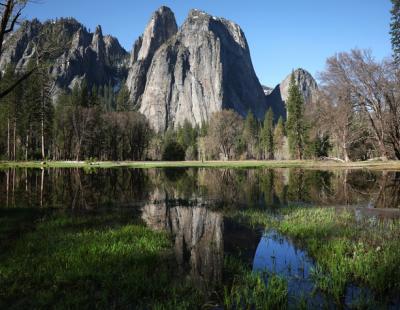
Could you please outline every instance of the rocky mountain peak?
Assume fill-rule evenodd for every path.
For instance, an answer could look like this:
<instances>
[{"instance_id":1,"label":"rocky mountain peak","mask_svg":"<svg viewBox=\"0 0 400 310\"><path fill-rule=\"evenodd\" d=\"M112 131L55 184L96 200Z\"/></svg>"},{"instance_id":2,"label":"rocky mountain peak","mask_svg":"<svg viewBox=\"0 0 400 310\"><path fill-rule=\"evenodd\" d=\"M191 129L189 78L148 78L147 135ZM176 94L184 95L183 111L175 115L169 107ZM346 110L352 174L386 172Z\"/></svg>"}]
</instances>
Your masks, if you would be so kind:
<instances>
[{"instance_id":1,"label":"rocky mountain peak","mask_svg":"<svg viewBox=\"0 0 400 310\"><path fill-rule=\"evenodd\" d=\"M97 55L97 58L99 62L104 62L105 58L105 45L103 37L102 29L100 25L98 25L93 36L91 46L93 50Z\"/></svg>"},{"instance_id":2,"label":"rocky mountain peak","mask_svg":"<svg viewBox=\"0 0 400 310\"><path fill-rule=\"evenodd\" d=\"M102 29L101 25L97 25L95 29L94 35L96 36L103 37Z\"/></svg>"},{"instance_id":3,"label":"rocky mountain peak","mask_svg":"<svg viewBox=\"0 0 400 310\"><path fill-rule=\"evenodd\" d=\"M214 17L204 12L197 10L191 10L187 18L177 33L163 42L155 52L148 64L147 70L141 57L141 52L136 53L141 40L136 42L131 60L137 59L130 71L127 83L133 101L148 118L156 131L163 131L170 127L177 126L187 120L194 124L200 124L208 121L212 113L224 109L232 109L245 116L250 109L260 120L265 112L265 96L253 68L247 43L243 32L238 25L222 18ZM153 28L153 17L143 36L141 49L145 46L146 34Z\"/></svg>"},{"instance_id":4,"label":"rocky mountain peak","mask_svg":"<svg viewBox=\"0 0 400 310\"><path fill-rule=\"evenodd\" d=\"M89 38L88 33L84 31L82 27L73 35L73 38L71 44L71 51L74 50L78 49L80 47L84 47L88 46L90 41Z\"/></svg>"},{"instance_id":5,"label":"rocky mountain peak","mask_svg":"<svg viewBox=\"0 0 400 310\"><path fill-rule=\"evenodd\" d=\"M241 46L243 49L247 49L247 43L243 32L239 25L233 22L220 17L216 17L209 14L201 10L193 9L189 13L187 18L182 26L182 31L186 32L207 31L213 32L219 35L219 30L223 29L225 31L227 30L229 33L231 38L233 38L237 44Z\"/></svg>"},{"instance_id":6,"label":"rocky mountain peak","mask_svg":"<svg viewBox=\"0 0 400 310\"><path fill-rule=\"evenodd\" d=\"M299 68L293 71L295 81L303 95L306 104L311 102L315 98L318 87L317 83L311 74L307 71L301 68ZM283 101L287 102L286 101L288 97L288 92L292 73L290 74L280 83L280 90L282 97Z\"/></svg>"},{"instance_id":7,"label":"rocky mountain peak","mask_svg":"<svg viewBox=\"0 0 400 310\"><path fill-rule=\"evenodd\" d=\"M168 7L162 6L155 12L153 14L142 36L137 39L131 53L130 68L127 80L127 86L130 92L131 101L136 105L137 105L143 93L147 78L147 72L152 61L154 55L159 48L173 36L177 33L178 29L174 13Z\"/></svg>"},{"instance_id":8,"label":"rocky mountain peak","mask_svg":"<svg viewBox=\"0 0 400 310\"><path fill-rule=\"evenodd\" d=\"M54 78L56 85L54 97L62 90L66 90L85 78L89 85L105 85L110 83L114 85L118 84L126 78L126 70L121 68L125 63L127 52L121 47L116 39L109 36L103 36L101 26L96 27L95 33L91 33L80 23L72 18L60 18L62 19L49 20L42 23L37 20L27 21L22 24L17 30L10 34L4 44L3 56L0 63L0 70L4 70L8 63L12 63L16 66L16 70L25 70L28 63L33 56L33 46L32 42L38 41L39 36L46 38L46 42L41 41L45 46L39 46L39 49L49 46L57 52L52 53L47 60L50 63L49 70L50 75Z\"/></svg>"},{"instance_id":9,"label":"rocky mountain peak","mask_svg":"<svg viewBox=\"0 0 400 310\"><path fill-rule=\"evenodd\" d=\"M147 58L152 56L157 49L172 36L176 33L178 29L175 17L173 12L168 7L162 6L157 11L153 13L152 17L145 30L143 36L140 50L138 56L138 60L143 60Z\"/></svg>"},{"instance_id":10,"label":"rocky mountain peak","mask_svg":"<svg viewBox=\"0 0 400 310\"><path fill-rule=\"evenodd\" d=\"M305 104L308 104L312 102L316 99L318 90L318 84L310 73L302 68L298 68L286 77L280 84L275 87L273 91L268 94L266 92L267 105L273 108L275 117L277 118L281 116L286 119L286 102L288 98L289 94L289 90L291 75L294 74L296 84L297 84L303 97Z\"/></svg>"}]
</instances>

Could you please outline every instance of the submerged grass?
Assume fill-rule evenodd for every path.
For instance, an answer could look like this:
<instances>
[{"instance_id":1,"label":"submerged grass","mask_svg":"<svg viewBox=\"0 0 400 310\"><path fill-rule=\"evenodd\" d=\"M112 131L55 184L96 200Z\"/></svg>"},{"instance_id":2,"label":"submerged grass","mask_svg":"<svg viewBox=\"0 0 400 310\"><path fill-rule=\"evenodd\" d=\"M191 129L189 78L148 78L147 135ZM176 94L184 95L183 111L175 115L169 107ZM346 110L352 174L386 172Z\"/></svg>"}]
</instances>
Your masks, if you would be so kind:
<instances>
[{"instance_id":1,"label":"submerged grass","mask_svg":"<svg viewBox=\"0 0 400 310\"><path fill-rule=\"evenodd\" d=\"M281 233L290 237L310 254L316 260L316 268L313 273L318 288L332 295L339 303L344 299L347 286L354 283L367 287L373 291L381 301L391 295L394 296L400 292L400 223L397 219L385 222L373 220L357 220L354 214L347 211L339 211L333 208L322 208L290 207L279 211L279 215L272 215L268 213L255 210L243 211L233 216L238 220L254 226L262 226L276 229Z\"/></svg>"},{"instance_id":2,"label":"submerged grass","mask_svg":"<svg viewBox=\"0 0 400 310\"><path fill-rule=\"evenodd\" d=\"M173 281L171 265L171 241L166 234L151 231L140 223L129 220L128 214L116 214L81 216L57 213L43 216L33 229L22 236L6 251L0 251L0 309L41 308L50 307L57 308L156 308L168 309L189 308L200 303L200 296L183 281Z\"/></svg>"},{"instance_id":3,"label":"submerged grass","mask_svg":"<svg viewBox=\"0 0 400 310\"><path fill-rule=\"evenodd\" d=\"M267 283L265 280L265 274L252 272L247 269L239 260L228 256L225 260L225 267L228 274L230 273L233 278L232 284L224 287L223 298L223 302L226 309L286 309L288 306L288 293L287 282L282 278L274 274L267 274Z\"/></svg>"}]
</instances>

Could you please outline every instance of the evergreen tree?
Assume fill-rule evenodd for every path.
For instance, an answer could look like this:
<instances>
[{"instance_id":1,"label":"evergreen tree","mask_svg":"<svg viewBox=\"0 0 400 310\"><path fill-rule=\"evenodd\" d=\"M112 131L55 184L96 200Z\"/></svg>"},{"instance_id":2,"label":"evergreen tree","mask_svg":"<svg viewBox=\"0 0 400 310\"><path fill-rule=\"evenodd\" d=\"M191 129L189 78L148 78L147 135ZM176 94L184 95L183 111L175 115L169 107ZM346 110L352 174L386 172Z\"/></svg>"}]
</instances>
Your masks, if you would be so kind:
<instances>
[{"instance_id":1,"label":"evergreen tree","mask_svg":"<svg viewBox=\"0 0 400 310\"><path fill-rule=\"evenodd\" d=\"M261 141L265 159L273 159L274 157L274 137L273 118L274 118L272 109L270 107L269 109L265 115L261 136Z\"/></svg>"},{"instance_id":2,"label":"evergreen tree","mask_svg":"<svg viewBox=\"0 0 400 310\"><path fill-rule=\"evenodd\" d=\"M392 6L391 15L392 15L391 19L391 23L390 25L391 29L390 33L394 60L395 60L396 64L400 64L400 0L392 0L393 8Z\"/></svg>"},{"instance_id":3,"label":"evergreen tree","mask_svg":"<svg viewBox=\"0 0 400 310\"><path fill-rule=\"evenodd\" d=\"M70 98L73 106L79 106L80 104L80 87L77 82L74 86L72 89Z\"/></svg>"},{"instance_id":4,"label":"evergreen tree","mask_svg":"<svg viewBox=\"0 0 400 310\"><path fill-rule=\"evenodd\" d=\"M119 111L129 111L133 110L131 105L130 102L130 96L129 91L125 83L123 83L123 85L118 93L116 103L116 110Z\"/></svg>"},{"instance_id":5,"label":"evergreen tree","mask_svg":"<svg viewBox=\"0 0 400 310\"><path fill-rule=\"evenodd\" d=\"M98 89L96 85L93 85L92 88L89 98L89 107L96 107L100 105L100 102Z\"/></svg>"},{"instance_id":6,"label":"evergreen tree","mask_svg":"<svg viewBox=\"0 0 400 310\"><path fill-rule=\"evenodd\" d=\"M39 154L41 122L42 100L42 84L39 72L37 71L28 78L28 79L24 81L24 96L21 105L21 114L18 129L22 141L24 141L25 161L29 158L35 157ZM28 64L28 71L32 66L36 65L32 62Z\"/></svg>"},{"instance_id":7,"label":"evergreen tree","mask_svg":"<svg viewBox=\"0 0 400 310\"><path fill-rule=\"evenodd\" d=\"M284 146L285 130L284 124L282 116L281 116L278 121L275 127L274 132L274 151L275 153L280 152L282 152L283 146Z\"/></svg>"},{"instance_id":8,"label":"evergreen tree","mask_svg":"<svg viewBox=\"0 0 400 310\"><path fill-rule=\"evenodd\" d=\"M254 116L254 115L250 110L247 115L244 123L243 136L243 141L245 145L247 152L247 156L253 159L256 155L256 149L258 138L258 123Z\"/></svg>"},{"instance_id":9,"label":"evergreen tree","mask_svg":"<svg viewBox=\"0 0 400 310\"><path fill-rule=\"evenodd\" d=\"M292 73L288 92L289 94L288 99L286 103L287 107L287 132L289 144L289 148L292 158L299 159L299 160L303 159L304 150L306 134L306 130L304 114L304 100L300 91L295 81L294 73Z\"/></svg>"},{"instance_id":10,"label":"evergreen tree","mask_svg":"<svg viewBox=\"0 0 400 310\"><path fill-rule=\"evenodd\" d=\"M80 87L78 101L78 105L82 107L89 107L89 90L88 85L86 79L84 79Z\"/></svg>"}]
</instances>

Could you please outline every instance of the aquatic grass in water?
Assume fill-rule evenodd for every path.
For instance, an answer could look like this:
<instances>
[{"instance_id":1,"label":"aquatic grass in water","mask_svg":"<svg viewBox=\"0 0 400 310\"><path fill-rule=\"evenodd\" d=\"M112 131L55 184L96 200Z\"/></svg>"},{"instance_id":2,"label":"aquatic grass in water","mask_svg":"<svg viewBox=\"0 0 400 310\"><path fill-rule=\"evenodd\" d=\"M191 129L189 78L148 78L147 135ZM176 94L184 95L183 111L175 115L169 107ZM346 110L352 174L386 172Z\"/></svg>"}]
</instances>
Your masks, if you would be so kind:
<instances>
[{"instance_id":1,"label":"aquatic grass in water","mask_svg":"<svg viewBox=\"0 0 400 310\"><path fill-rule=\"evenodd\" d=\"M356 283L369 288L373 291L378 299L383 300L400 293L400 223L397 219L386 222L371 220L357 221L354 214L347 211L339 211L334 208L322 208L290 207L279 210L280 215L272 215L267 212L255 211L242 211L232 216L242 222L247 221L249 225L256 226L262 225L268 228L274 228L281 234L291 237L295 242L308 251L309 255L315 259L316 265L313 275L317 287L333 296L339 304L343 302L346 294L346 290L351 284Z\"/></svg>"},{"instance_id":2,"label":"aquatic grass in water","mask_svg":"<svg viewBox=\"0 0 400 310\"><path fill-rule=\"evenodd\" d=\"M224 306L228 309L286 309L288 306L288 293L287 282L282 278L272 273L268 275L268 279L266 282L264 273L252 272L245 267L242 263L232 257L228 257L225 261L225 265L228 273L234 274L232 284L224 287L223 298Z\"/></svg>"},{"instance_id":3,"label":"aquatic grass in water","mask_svg":"<svg viewBox=\"0 0 400 310\"><path fill-rule=\"evenodd\" d=\"M15 241L15 245L6 253L2 252L0 267L0 308L38 308L50 305L63 308L72 308L84 305L103 308L124 307L144 308L154 305L165 308L174 308L177 304L186 305L195 305L200 303L194 290L178 279L174 281L171 275L171 241L166 234L151 231L140 223L130 220L127 214L76 216L56 213L44 216L34 229ZM182 301L178 296L188 296Z\"/></svg>"}]
</instances>

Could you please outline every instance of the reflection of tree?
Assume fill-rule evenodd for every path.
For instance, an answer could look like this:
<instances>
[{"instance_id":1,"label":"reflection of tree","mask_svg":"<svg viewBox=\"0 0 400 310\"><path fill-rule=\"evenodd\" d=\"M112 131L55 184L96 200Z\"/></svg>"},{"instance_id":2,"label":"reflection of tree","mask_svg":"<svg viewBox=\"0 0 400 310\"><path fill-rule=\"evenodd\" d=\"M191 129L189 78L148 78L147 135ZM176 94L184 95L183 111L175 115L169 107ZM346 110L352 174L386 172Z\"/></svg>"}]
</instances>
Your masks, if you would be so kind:
<instances>
[{"instance_id":1,"label":"reflection of tree","mask_svg":"<svg viewBox=\"0 0 400 310\"><path fill-rule=\"evenodd\" d=\"M308 188L306 188L305 179L305 171L301 169L291 169L289 173L288 193L288 197L289 201L298 202L304 202L307 200Z\"/></svg>"},{"instance_id":2,"label":"reflection of tree","mask_svg":"<svg viewBox=\"0 0 400 310\"><path fill-rule=\"evenodd\" d=\"M216 170L212 169L202 169L200 173L201 173L201 184L206 190L207 196L209 199L216 200L220 201L226 204L239 202L241 193L243 195L244 190L245 183L246 177L243 171L239 171L228 169L220 169ZM242 197L243 202L243 196Z\"/></svg>"},{"instance_id":3,"label":"reflection of tree","mask_svg":"<svg viewBox=\"0 0 400 310\"><path fill-rule=\"evenodd\" d=\"M0 196L0 204L7 204L11 206L19 205L25 207L35 206L86 209L100 206L121 205L128 205L134 202L147 201L149 193L151 192L151 183L145 170L112 169L108 170L86 171L79 169L10 169L4 172L0 171L0 193L4 190L5 194Z\"/></svg>"},{"instance_id":4,"label":"reflection of tree","mask_svg":"<svg viewBox=\"0 0 400 310\"><path fill-rule=\"evenodd\" d=\"M189 271L189 278L201 286L220 283L222 275L223 251L223 218L222 214L211 211L204 207L176 207L168 208L166 203L153 204L149 203L142 208L142 217L148 226L154 229L166 231L172 235L174 239L174 250L178 265L181 272Z\"/></svg>"},{"instance_id":5,"label":"reflection of tree","mask_svg":"<svg viewBox=\"0 0 400 310\"><path fill-rule=\"evenodd\" d=\"M318 205L344 205L373 206L379 208L398 208L400 201L400 172L381 172L366 170L345 170L325 171L294 169L183 169L178 170L148 169L101 169L93 170L71 169L12 169L0 170L0 205L31 207L90 208L139 204L149 202L154 193L163 192L162 201L167 200L174 202L190 200L195 204L202 201L209 202L214 201L215 205L233 208L240 206L252 207L279 206L297 202Z\"/></svg>"},{"instance_id":6,"label":"reflection of tree","mask_svg":"<svg viewBox=\"0 0 400 310\"><path fill-rule=\"evenodd\" d=\"M375 208L395 208L400 206L400 172L390 172L384 171L379 179L378 186L379 190L375 202Z\"/></svg>"}]
</instances>

